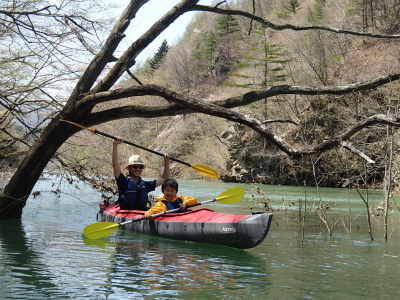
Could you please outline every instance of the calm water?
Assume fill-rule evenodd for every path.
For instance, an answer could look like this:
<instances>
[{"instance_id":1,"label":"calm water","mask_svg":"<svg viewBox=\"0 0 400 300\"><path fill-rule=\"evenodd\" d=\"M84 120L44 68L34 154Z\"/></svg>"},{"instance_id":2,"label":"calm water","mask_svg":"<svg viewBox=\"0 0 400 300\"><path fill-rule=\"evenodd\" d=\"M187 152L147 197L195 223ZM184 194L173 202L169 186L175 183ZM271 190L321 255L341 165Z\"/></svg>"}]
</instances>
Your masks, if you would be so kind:
<instances>
[{"instance_id":1,"label":"calm water","mask_svg":"<svg viewBox=\"0 0 400 300\"><path fill-rule=\"evenodd\" d=\"M308 188L305 195L304 188L279 186L261 186L272 202L275 209L273 224L267 237L262 244L252 249L245 250L138 235L120 230L109 238L101 240L88 240L82 234L83 227L96 221L96 215L100 195L81 184L79 190L73 190L67 185L61 185L61 198L55 197L50 191L56 189L51 180L44 180L39 182L34 190L41 191L41 196L29 200L21 221L0 221L0 299L228 299L398 299L400 282L399 213L393 212L390 225L391 238L385 243L382 237L382 220L374 218L373 225L374 241L369 238L364 213L353 222L352 235L348 234L340 220L330 236L325 232L320 236L320 223L314 212L308 213L308 221L303 240L297 220L299 199L308 199L310 203L316 199L315 189ZM333 222L343 215L345 222L349 221L348 200L350 196L353 219L365 208L356 193L348 194L346 190L321 189L324 202L330 201L331 211L328 218ZM196 195L200 201L212 199L235 184L180 181L180 195ZM244 207L248 200L244 199L241 203L230 205L214 203L206 206L218 211L248 213L248 209ZM381 194L376 192L369 195L374 202L380 201ZM241 185L247 190L245 198L250 196L252 185ZM284 211L293 200L295 205Z\"/></svg>"}]
</instances>

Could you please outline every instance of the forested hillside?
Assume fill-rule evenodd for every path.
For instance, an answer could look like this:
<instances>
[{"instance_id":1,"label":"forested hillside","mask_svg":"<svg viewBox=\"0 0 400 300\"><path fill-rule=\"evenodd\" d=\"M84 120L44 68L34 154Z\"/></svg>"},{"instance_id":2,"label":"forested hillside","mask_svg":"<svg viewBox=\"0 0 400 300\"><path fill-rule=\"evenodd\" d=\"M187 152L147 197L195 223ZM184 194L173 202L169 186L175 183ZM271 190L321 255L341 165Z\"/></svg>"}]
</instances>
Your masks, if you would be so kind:
<instances>
[{"instance_id":1,"label":"forested hillside","mask_svg":"<svg viewBox=\"0 0 400 300\"><path fill-rule=\"evenodd\" d=\"M141 82L130 78L119 84L126 86L160 82L170 89L207 101L245 93L253 89L285 85L301 85L318 86L339 85L364 81L388 73L394 73L399 69L399 40L369 38L344 35L318 30L299 32L288 30L276 31L238 16L222 16L198 13L182 38L176 45L160 45L160 50L143 65L136 67L134 76ZM168 152L173 156L190 162L208 165L218 170L223 181L254 182L278 184L313 185L342 187L348 185L361 186L366 182L378 188L382 186L391 134L387 126L368 128L353 137L351 142L354 147L368 154L377 163L368 164L359 156L339 148L318 155L292 159L247 127L221 119L199 114L151 119L133 119L113 122L100 128L161 152ZM348 125L371 115L379 113L391 113L397 116L398 94L398 82L383 88L341 96L319 96L281 95L264 99L238 110L263 119L275 132L293 143L308 145L322 142L328 136L342 133ZM362 1L339 2L335 1L257 1L256 11L263 17L277 24L303 24L328 26L344 28L354 27L361 32L383 31L387 33L396 33L398 29L397 1L372 1L365 8ZM88 151L95 154L101 170L109 174L111 141L104 141L102 145ZM173 164L173 175L179 178L200 179L198 175L180 164ZM156 176L161 159L139 151L146 157L150 164L148 175ZM253 1L230 1L230 9L252 10ZM148 103L149 99L131 98L128 103ZM135 150L127 146L124 150L124 160ZM91 138L94 142L100 138L85 133L85 139ZM393 152L398 153L398 142L393 142ZM161 100L156 97L150 97L154 103Z\"/></svg>"}]
</instances>

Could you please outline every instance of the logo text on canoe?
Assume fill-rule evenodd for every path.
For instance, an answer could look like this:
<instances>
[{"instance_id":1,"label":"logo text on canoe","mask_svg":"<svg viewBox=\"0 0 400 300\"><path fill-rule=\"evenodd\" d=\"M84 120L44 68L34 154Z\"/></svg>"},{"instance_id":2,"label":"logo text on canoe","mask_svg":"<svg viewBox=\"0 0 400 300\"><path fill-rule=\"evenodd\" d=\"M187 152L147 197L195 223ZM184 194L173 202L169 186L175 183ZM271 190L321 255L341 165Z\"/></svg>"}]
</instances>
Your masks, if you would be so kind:
<instances>
[{"instance_id":1,"label":"logo text on canoe","mask_svg":"<svg viewBox=\"0 0 400 300\"><path fill-rule=\"evenodd\" d=\"M236 231L236 227L222 227L222 228L221 232L224 233L235 233Z\"/></svg>"}]
</instances>

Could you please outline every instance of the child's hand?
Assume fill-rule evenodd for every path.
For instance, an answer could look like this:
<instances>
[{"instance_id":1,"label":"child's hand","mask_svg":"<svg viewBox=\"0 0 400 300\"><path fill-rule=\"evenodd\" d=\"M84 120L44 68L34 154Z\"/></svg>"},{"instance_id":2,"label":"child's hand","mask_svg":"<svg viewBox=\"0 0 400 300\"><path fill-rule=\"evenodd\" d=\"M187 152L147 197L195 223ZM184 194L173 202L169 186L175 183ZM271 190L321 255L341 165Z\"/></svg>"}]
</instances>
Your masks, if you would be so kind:
<instances>
[{"instance_id":1,"label":"child's hand","mask_svg":"<svg viewBox=\"0 0 400 300\"><path fill-rule=\"evenodd\" d=\"M147 212L144 214L144 217L149 220L153 220L155 218L151 216L153 215Z\"/></svg>"},{"instance_id":2,"label":"child's hand","mask_svg":"<svg viewBox=\"0 0 400 300\"><path fill-rule=\"evenodd\" d=\"M179 211L182 212L186 210L186 203L182 203L179 208Z\"/></svg>"}]
</instances>

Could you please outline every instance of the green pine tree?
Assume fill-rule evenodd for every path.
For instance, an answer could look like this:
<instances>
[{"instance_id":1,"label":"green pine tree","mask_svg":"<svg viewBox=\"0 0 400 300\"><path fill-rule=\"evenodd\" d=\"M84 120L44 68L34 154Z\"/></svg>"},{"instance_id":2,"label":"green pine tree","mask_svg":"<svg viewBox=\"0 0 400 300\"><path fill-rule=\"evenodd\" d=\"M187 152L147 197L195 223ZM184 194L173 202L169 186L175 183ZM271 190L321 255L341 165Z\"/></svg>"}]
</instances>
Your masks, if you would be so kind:
<instances>
[{"instance_id":1,"label":"green pine tree","mask_svg":"<svg viewBox=\"0 0 400 300\"><path fill-rule=\"evenodd\" d=\"M193 56L197 63L199 67L205 71L209 75L206 75L210 77L213 73L216 68L216 61L218 50L218 45L219 43L215 31L211 30L207 35L198 41Z\"/></svg>"},{"instance_id":2,"label":"green pine tree","mask_svg":"<svg viewBox=\"0 0 400 300\"><path fill-rule=\"evenodd\" d=\"M316 0L316 1L313 7L313 10L310 10L307 20L311 23L317 24L321 22L324 18L324 10L325 0Z\"/></svg>"},{"instance_id":3,"label":"green pine tree","mask_svg":"<svg viewBox=\"0 0 400 300\"><path fill-rule=\"evenodd\" d=\"M301 9L301 4L299 0L289 0L289 2L287 3L283 3L282 6L282 11L276 13L279 18L287 19L291 17L292 16L296 15L297 11Z\"/></svg>"},{"instance_id":4,"label":"green pine tree","mask_svg":"<svg viewBox=\"0 0 400 300\"><path fill-rule=\"evenodd\" d=\"M233 16L227 15L219 18L215 27L206 34L202 34L197 42L193 57L198 65L205 73L204 75L208 77L213 77L218 76L227 72L232 64L232 56L234 44L238 37L234 38L234 33L239 32L238 28L239 24Z\"/></svg>"},{"instance_id":5,"label":"green pine tree","mask_svg":"<svg viewBox=\"0 0 400 300\"><path fill-rule=\"evenodd\" d=\"M164 39L161 45L158 50L154 55L152 59L149 61L150 67L151 70L154 71L158 69L161 65L164 59L168 52L169 48L167 41Z\"/></svg>"},{"instance_id":6,"label":"green pine tree","mask_svg":"<svg viewBox=\"0 0 400 300\"><path fill-rule=\"evenodd\" d=\"M217 24L215 27L216 34L218 38L220 47L220 52L224 59L226 60L229 65L232 58L232 50L234 42L236 38L234 34L240 30L238 28L239 24L235 17L230 15L226 15L221 17L217 19Z\"/></svg>"},{"instance_id":7,"label":"green pine tree","mask_svg":"<svg viewBox=\"0 0 400 300\"><path fill-rule=\"evenodd\" d=\"M203 50L203 57L205 57L210 63L211 66L216 55L218 42L216 33L213 31L211 31L205 41Z\"/></svg>"},{"instance_id":8,"label":"green pine tree","mask_svg":"<svg viewBox=\"0 0 400 300\"><path fill-rule=\"evenodd\" d=\"M289 74L284 66L291 61L289 52L284 50L284 44L271 44L267 32L267 28L261 25L255 28L254 32L257 37L257 41L251 44L251 51L245 55L243 61L240 65L240 67L249 69L250 68L254 68L255 72L249 72L250 74L254 74L252 77L248 76L230 73L231 76L239 76L243 78L247 78L250 83L246 87L257 85L261 87L265 87L272 84L272 83L285 81ZM242 85L240 86L244 87L247 85Z\"/></svg>"},{"instance_id":9,"label":"green pine tree","mask_svg":"<svg viewBox=\"0 0 400 300\"><path fill-rule=\"evenodd\" d=\"M232 34L239 31L237 28L239 24L235 17L231 15L224 15L226 16L221 16L217 21L217 26L216 24L215 28L219 37L227 37Z\"/></svg>"}]
</instances>

